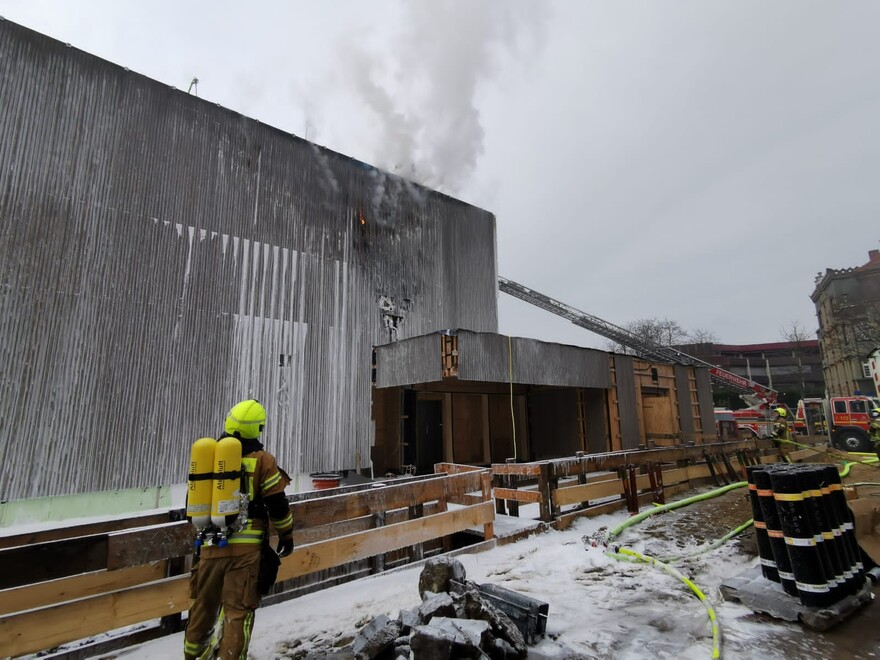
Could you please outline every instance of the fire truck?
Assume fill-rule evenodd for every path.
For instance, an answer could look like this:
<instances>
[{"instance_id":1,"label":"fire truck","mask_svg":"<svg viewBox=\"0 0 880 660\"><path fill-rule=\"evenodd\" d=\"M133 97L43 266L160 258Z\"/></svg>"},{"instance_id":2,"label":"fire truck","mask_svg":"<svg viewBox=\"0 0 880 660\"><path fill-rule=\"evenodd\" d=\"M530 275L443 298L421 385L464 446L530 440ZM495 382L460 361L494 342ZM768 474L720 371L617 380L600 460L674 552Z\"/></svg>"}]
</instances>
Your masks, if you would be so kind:
<instances>
[{"instance_id":1,"label":"fire truck","mask_svg":"<svg viewBox=\"0 0 880 660\"><path fill-rule=\"evenodd\" d=\"M850 396L848 397L833 397L829 399L804 399L799 402L797 417L803 419L802 425L807 431L812 430L827 433L833 447L847 451L870 452L875 450L875 445L869 438L870 412L874 407L880 407L880 402L877 398L866 396Z\"/></svg>"},{"instance_id":2,"label":"fire truck","mask_svg":"<svg viewBox=\"0 0 880 660\"><path fill-rule=\"evenodd\" d=\"M790 409L786 404L773 402L772 404L764 403L733 411L740 435L747 438L767 438L773 436L776 419L776 408L785 408L787 414L786 420L791 421L794 417Z\"/></svg>"}]
</instances>

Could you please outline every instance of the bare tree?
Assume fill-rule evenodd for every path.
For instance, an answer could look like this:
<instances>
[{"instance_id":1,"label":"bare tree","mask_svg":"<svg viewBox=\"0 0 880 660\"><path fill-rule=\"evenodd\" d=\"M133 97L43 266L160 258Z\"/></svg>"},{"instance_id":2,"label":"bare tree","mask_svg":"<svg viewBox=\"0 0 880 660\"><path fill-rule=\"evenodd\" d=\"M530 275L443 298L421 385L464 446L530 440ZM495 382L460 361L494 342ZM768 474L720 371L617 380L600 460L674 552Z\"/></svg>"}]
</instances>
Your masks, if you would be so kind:
<instances>
[{"instance_id":1,"label":"bare tree","mask_svg":"<svg viewBox=\"0 0 880 660\"><path fill-rule=\"evenodd\" d=\"M800 397L802 399L806 390L805 381L805 371L802 359L804 344L812 338L811 333L807 330L805 325L797 320L793 320L788 323L780 327L780 334L783 339L792 344L792 351L795 361L798 378L800 385Z\"/></svg>"},{"instance_id":2,"label":"bare tree","mask_svg":"<svg viewBox=\"0 0 880 660\"><path fill-rule=\"evenodd\" d=\"M712 330L702 329L698 328L687 333L687 338L690 343L698 344L703 343L718 343L718 336Z\"/></svg>"},{"instance_id":3,"label":"bare tree","mask_svg":"<svg viewBox=\"0 0 880 660\"><path fill-rule=\"evenodd\" d=\"M856 341L861 342L867 345L872 349L880 346L880 301L865 304L861 315L853 322L853 329Z\"/></svg>"},{"instance_id":4,"label":"bare tree","mask_svg":"<svg viewBox=\"0 0 880 660\"><path fill-rule=\"evenodd\" d=\"M647 318L634 321L623 326L625 330L644 342L657 344L663 346L672 346L687 343L689 335L677 321L667 319ZM619 353L630 354L635 352L630 348L613 341L609 341L605 344L608 350Z\"/></svg>"}]
</instances>

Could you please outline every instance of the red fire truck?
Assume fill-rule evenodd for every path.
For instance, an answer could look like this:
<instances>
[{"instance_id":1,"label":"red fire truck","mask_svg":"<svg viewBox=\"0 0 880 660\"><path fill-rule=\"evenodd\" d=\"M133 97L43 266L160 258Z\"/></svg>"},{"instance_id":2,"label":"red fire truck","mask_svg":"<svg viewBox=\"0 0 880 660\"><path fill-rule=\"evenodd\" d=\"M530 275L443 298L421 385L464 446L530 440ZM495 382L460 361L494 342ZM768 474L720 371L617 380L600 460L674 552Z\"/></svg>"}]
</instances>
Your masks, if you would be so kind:
<instances>
[{"instance_id":1,"label":"red fire truck","mask_svg":"<svg viewBox=\"0 0 880 660\"><path fill-rule=\"evenodd\" d=\"M776 417L776 408L783 407L787 413L786 419L790 422L794 419L790 408L784 403L764 403L732 412L736 420L740 435L746 438L767 438L773 435Z\"/></svg>"},{"instance_id":2,"label":"red fire truck","mask_svg":"<svg viewBox=\"0 0 880 660\"><path fill-rule=\"evenodd\" d=\"M849 397L834 397L823 402L824 413L829 437L833 446L847 451L866 452L871 452L875 450L875 445L869 438L870 412L874 407L880 407L880 401L876 398L865 396L853 396Z\"/></svg>"},{"instance_id":3,"label":"red fire truck","mask_svg":"<svg viewBox=\"0 0 880 660\"><path fill-rule=\"evenodd\" d=\"M874 444L869 438L870 411L879 404L876 398L865 396L852 396L850 397L833 397L829 399L807 398L799 401L795 421L796 432L805 435L829 435L832 446L848 451L874 451Z\"/></svg>"}]
</instances>

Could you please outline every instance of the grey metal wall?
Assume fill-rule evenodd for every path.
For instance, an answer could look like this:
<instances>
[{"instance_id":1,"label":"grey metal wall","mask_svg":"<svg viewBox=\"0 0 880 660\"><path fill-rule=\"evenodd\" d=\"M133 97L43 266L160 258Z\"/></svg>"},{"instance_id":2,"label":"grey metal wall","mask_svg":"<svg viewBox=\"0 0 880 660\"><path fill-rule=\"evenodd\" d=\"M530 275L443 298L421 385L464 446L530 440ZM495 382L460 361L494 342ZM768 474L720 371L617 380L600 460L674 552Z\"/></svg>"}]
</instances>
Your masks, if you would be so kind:
<instances>
[{"instance_id":1,"label":"grey metal wall","mask_svg":"<svg viewBox=\"0 0 880 660\"><path fill-rule=\"evenodd\" d=\"M618 406L620 419L621 441L622 449L637 449L641 441L641 436L639 427L637 402L640 396L636 389L633 357L615 353L614 358L617 388Z\"/></svg>"},{"instance_id":2,"label":"grey metal wall","mask_svg":"<svg viewBox=\"0 0 880 660\"><path fill-rule=\"evenodd\" d=\"M494 334L468 332L461 329L458 333L459 379L469 381L498 382L509 382L512 368L513 383L578 387L607 388L611 386L608 354L597 350L544 342L534 339L515 337L509 342L507 336Z\"/></svg>"},{"instance_id":3,"label":"grey metal wall","mask_svg":"<svg viewBox=\"0 0 880 660\"><path fill-rule=\"evenodd\" d=\"M415 337L376 347L376 386L380 388L435 382L442 380L441 336L438 332L426 336Z\"/></svg>"},{"instance_id":4,"label":"grey metal wall","mask_svg":"<svg viewBox=\"0 0 880 660\"><path fill-rule=\"evenodd\" d=\"M184 481L189 444L196 436L217 433L226 409L238 399L254 396L264 402L271 416L264 439L288 471L305 472L367 465L373 433L370 415L371 346L451 327L497 332L494 218L491 214L415 185L89 55L7 21L0 21L0 419L0 500Z\"/></svg>"},{"instance_id":5,"label":"grey metal wall","mask_svg":"<svg viewBox=\"0 0 880 660\"><path fill-rule=\"evenodd\" d=\"M694 412L691 402L690 391L690 367L683 365L675 365L674 369L675 383L682 441L691 442L695 440Z\"/></svg>"},{"instance_id":6,"label":"grey metal wall","mask_svg":"<svg viewBox=\"0 0 880 660\"><path fill-rule=\"evenodd\" d=\"M715 436L714 402L712 394L711 379L707 368L702 368L694 367L702 428L702 432L706 437L710 439Z\"/></svg>"}]
</instances>

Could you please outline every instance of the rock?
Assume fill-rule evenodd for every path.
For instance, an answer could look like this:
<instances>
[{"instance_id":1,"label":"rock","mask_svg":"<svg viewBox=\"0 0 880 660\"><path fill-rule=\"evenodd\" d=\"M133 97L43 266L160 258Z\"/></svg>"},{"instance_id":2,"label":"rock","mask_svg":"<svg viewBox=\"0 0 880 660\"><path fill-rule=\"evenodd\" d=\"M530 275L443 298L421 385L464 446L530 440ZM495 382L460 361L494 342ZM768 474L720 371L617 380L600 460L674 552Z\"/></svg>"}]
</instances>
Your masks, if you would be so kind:
<instances>
[{"instance_id":1,"label":"rock","mask_svg":"<svg viewBox=\"0 0 880 660\"><path fill-rule=\"evenodd\" d=\"M452 637L454 645L467 648L471 647L478 648L486 641L491 626L487 621L467 619L441 617L437 616L430 621L429 627L443 631Z\"/></svg>"},{"instance_id":2,"label":"rock","mask_svg":"<svg viewBox=\"0 0 880 660\"><path fill-rule=\"evenodd\" d=\"M401 623L404 630L413 628L424 623L419 614L419 608L410 608L412 609L401 610L399 613L398 620Z\"/></svg>"},{"instance_id":3,"label":"rock","mask_svg":"<svg viewBox=\"0 0 880 660\"><path fill-rule=\"evenodd\" d=\"M445 617L451 617L455 616L455 609L452 597L446 593L432 593L426 592L424 601L418 609L418 614L423 622L430 622L432 618L436 616Z\"/></svg>"},{"instance_id":4,"label":"rock","mask_svg":"<svg viewBox=\"0 0 880 660\"><path fill-rule=\"evenodd\" d=\"M385 615L380 615L367 624L358 634L352 645L352 651L355 657L372 660L392 645L395 639L400 636L401 626L399 621L390 619Z\"/></svg>"},{"instance_id":5,"label":"rock","mask_svg":"<svg viewBox=\"0 0 880 660\"><path fill-rule=\"evenodd\" d=\"M521 631L506 614L482 598L476 586L470 584L464 595L463 618L481 620L489 623L494 637L506 640L513 648L516 654L509 657L516 658L525 658L527 654L527 647Z\"/></svg>"},{"instance_id":6,"label":"rock","mask_svg":"<svg viewBox=\"0 0 880 660\"><path fill-rule=\"evenodd\" d=\"M493 637L484 647L484 648L492 660L505 660L518 657L515 649L504 639Z\"/></svg>"},{"instance_id":7,"label":"rock","mask_svg":"<svg viewBox=\"0 0 880 660\"><path fill-rule=\"evenodd\" d=\"M414 656L420 660L447 660L451 658L454 641L452 637L445 631L426 625L416 627L410 639L410 644Z\"/></svg>"},{"instance_id":8,"label":"rock","mask_svg":"<svg viewBox=\"0 0 880 660\"><path fill-rule=\"evenodd\" d=\"M419 594L424 598L425 592L441 593L450 591L450 578L463 583L466 577L464 566L457 559L445 556L429 558L425 564L419 578Z\"/></svg>"}]
</instances>

